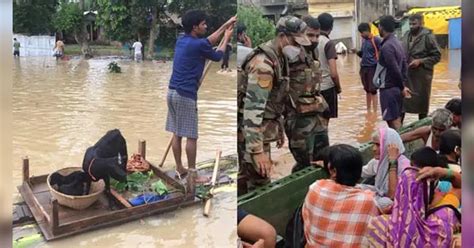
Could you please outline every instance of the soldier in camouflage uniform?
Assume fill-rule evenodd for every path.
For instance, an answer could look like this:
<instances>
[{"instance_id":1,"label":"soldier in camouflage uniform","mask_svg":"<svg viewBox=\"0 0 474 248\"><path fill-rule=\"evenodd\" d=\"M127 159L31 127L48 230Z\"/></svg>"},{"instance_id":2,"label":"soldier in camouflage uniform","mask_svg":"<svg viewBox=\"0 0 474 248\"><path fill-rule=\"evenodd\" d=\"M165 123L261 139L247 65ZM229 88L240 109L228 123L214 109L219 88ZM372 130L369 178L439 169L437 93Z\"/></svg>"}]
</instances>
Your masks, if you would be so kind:
<instances>
[{"instance_id":1,"label":"soldier in camouflage uniform","mask_svg":"<svg viewBox=\"0 0 474 248\"><path fill-rule=\"evenodd\" d=\"M290 76L289 93L286 100L285 117L285 132L288 139L290 150L297 164L292 168L292 173L311 165L314 156L325 147L329 145L327 133L327 119L323 118L322 113L328 109L328 105L324 99L319 93L319 85L321 81L321 73L317 57L316 48L318 39L319 23L316 18L309 17L305 17L304 20L308 26L306 30L307 35L312 44L301 48L301 52L296 60L289 63L290 69Z\"/></svg>"},{"instance_id":2,"label":"soldier in camouflage uniform","mask_svg":"<svg viewBox=\"0 0 474 248\"><path fill-rule=\"evenodd\" d=\"M301 20L295 17L282 17L276 25L277 33L276 38L259 46L251 53L247 57L242 64L238 77L238 146L239 160L238 195L246 194L250 189L270 182L270 174L273 166L270 155L270 143L283 140L282 114L284 110L284 99L288 93L288 57L294 57L294 52L297 44L304 45L310 45L309 41L303 32L305 25Z\"/></svg>"}]
</instances>

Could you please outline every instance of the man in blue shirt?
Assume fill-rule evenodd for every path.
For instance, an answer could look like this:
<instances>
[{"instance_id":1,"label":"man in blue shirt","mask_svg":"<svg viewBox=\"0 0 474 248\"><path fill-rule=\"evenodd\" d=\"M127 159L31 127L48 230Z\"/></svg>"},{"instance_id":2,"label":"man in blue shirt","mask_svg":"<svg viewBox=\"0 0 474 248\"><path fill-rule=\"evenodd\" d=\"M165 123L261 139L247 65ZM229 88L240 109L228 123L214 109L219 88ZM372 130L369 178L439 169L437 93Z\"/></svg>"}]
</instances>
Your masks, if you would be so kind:
<instances>
[{"instance_id":1,"label":"man in blue shirt","mask_svg":"<svg viewBox=\"0 0 474 248\"><path fill-rule=\"evenodd\" d=\"M393 33L395 31L396 23L393 16L384 16L380 18L379 27L379 31L383 39L380 50L379 64L386 69L386 73L384 86L380 87L380 101L383 121L386 121L389 127L398 130L401 126L401 119L403 98L411 98L411 90L405 86L408 79L407 76L407 61L402 46L400 42Z\"/></svg>"},{"instance_id":2,"label":"man in blue shirt","mask_svg":"<svg viewBox=\"0 0 474 248\"><path fill-rule=\"evenodd\" d=\"M372 82L375 73L379 55L380 45L382 41L380 37L376 37L372 35L370 31L370 27L368 23L360 23L357 30L361 33L362 41L361 50L356 54L361 57L360 70L360 75L362 84L364 89L366 93L367 112L371 112L371 108L372 106L375 113L377 110L377 90Z\"/></svg>"},{"instance_id":3,"label":"man in blue shirt","mask_svg":"<svg viewBox=\"0 0 474 248\"><path fill-rule=\"evenodd\" d=\"M179 177L185 176L187 172L182 163L181 158L181 150L182 137L186 137L186 152L188 160L188 169L195 169L198 132L197 93L200 85L200 81L205 65L206 60L218 61L222 59L226 47L231 37L233 30L233 26L236 21L236 17L231 18L216 31L206 38L203 38L207 30L206 15L203 11L197 10L189 10L182 18L182 25L186 34L177 40L175 50L172 75L170 80L168 93L167 97L168 111L166 126L166 130L173 133L172 148L176 164L176 170ZM218 42L224 32L223 43L215 50L211 47Z\"/></svg>"}]
</instances>

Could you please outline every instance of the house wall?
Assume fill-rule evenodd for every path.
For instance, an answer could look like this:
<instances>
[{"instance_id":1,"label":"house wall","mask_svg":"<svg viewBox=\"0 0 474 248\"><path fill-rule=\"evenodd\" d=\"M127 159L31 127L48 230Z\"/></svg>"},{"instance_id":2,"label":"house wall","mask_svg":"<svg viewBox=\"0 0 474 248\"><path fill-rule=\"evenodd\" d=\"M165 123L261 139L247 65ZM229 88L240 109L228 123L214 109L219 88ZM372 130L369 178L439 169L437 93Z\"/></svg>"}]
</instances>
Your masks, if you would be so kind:
<instances>
[{"instance_id":1,"label":"house wall","mask_svg":"<svg viewBox=\"0 0 474 248\"><path fill-rule=\"evenodd\" d=\"M462 0L398 0L399 4L399 9L404 10L414 7L428 7L449 6L461 6L461 4Z\"/></svg>"},{"instance_id":2,"label":"house wall","mask_svg":"<svg viewBox=\"0 0 474 248\"><path fill-rule=\"evenodd\" d=\"M357 27L356 16L356 6L354 0L308 0L308 11L311 16L316 17L320 14L324 12L330 13L334 18L334 24L333 29L330 35L331 39L342 41L349 49L353 48L357 46L357 41L358 37L356 31Z\"/></svg>"},{"instance_id":3,"label":"house wall","mask_svg":"<svg viewBox=\"0 0 474 248\"><path fill-rule=\"evenodd\" d=\"M52 56L53 49L55 44L55 36L44 36L46 35L38 36L28 36L20 34L14 34L13 37L17 39L20 43L21 47L20 48L20 56ZM13 52L13 46L12 49Z\"/></svg>"}]
</instances>

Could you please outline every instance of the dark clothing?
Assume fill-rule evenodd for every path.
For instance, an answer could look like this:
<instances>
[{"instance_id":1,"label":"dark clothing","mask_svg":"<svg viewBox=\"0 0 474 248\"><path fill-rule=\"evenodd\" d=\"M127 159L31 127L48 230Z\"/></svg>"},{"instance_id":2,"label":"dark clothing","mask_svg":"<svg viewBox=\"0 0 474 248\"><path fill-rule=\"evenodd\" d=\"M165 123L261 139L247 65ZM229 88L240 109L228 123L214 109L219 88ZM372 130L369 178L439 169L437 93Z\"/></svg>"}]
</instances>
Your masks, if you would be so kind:
<instances>
[{"instance_id":1,"label":"dark clothing","mask_svg":"<svg viewBox=\"0 0 474 248\"><path fill-rule=\"evenodd\" d=\"M368 39L363 38L361 48L361 67L376 67L378 60L378 52L380 49L381 44L382 40L380 37L372 37Z\"/></svg>"},{"instance_id":2,"label":"dark clothing","mask_svg":"<svg viewBox=\"0 0 474 248\"><path fill-rule=\"evenodd\" d=\"M226 69L230 66L229 65L230 54L232 50L232 47L229 43L226 47L225 52L223 56L222 64L221 65L221 69Z\"/></svg>"},{"instance_id":3,"label":"dark clothing","mask_svg":"<svg viewBox=\"0 0 474 248\"><path fill-rule=\"evenodd\" d=\"M380 52L379 63L386 68L385 88L397 87L402 91L404 87L404 84L407 80L407 64L405 55L402 48L401 44L393 34L391 34L384 38L381 44L381 48Z\"/></svg>"},{"instance_id":4,"label":"dark clothing","mask_svg":"<svg viewBox=\"0 0 474 248\"><path fill-rule=\"evenodd\" d=\"M417 68L413 69L408 69L408 78L407 87L411 89L414 93L410 99L404 99L404 112L410 113L427 114L429 111L429 107L431 92L433 75L433 71L430 71L423 68Z\"/></svg>"},{"instance_id":5,"label":"dark clothing","mask_svg":"<svg viewBox=\"0 0 474 248\"><path fill-rule=\"evenodd\" d=\"M187 34L177 40L175 50L172 75L170 80L169 89L174 89L182 96L196 100L197 96L198 85L204 69L206 59L209 59L213 61L218 61L222 59L223 53L222 51L215 51L207 38L196 38L188 34Z\"/></svg>"},{"instance_id":6,"label":"dark clothing","mask_svg":"<svg viewBox=\"0 0 474 248\"><path fill-rule=\"evenodd\" d=\"M20 56L20 51L14 51L13 54L15 56Z\"/></svg>"},{"instance_id":7,"label":"dark clothing","mask_svg":"<svg viewBox=\"0 0 474 248\"><path fill-rule=\"evenodd\" d=\"M321 91L320 93L324 98L329 106L329 110L323 112L323 117L328 118L337 118L338 116L338 95L335 86L331 88L326 90Z\"/></svg>"},{"instance_id":8,"label":"dark clothing","mask_svg":"<svg viewBox=\"0 0 474 248\"><path fill-rule=\"evenodd\" d=\"M373 83L373 80L376 69L376 67L372 66L361 66L360 71L360 75L363 86L364 89L366 93L369 93L374 95L377 94L377 87L376 89Z\"/></svg>"},{"instance_id":9,"label":"dark clothing","mask_svg":"<svg viewBox=\"0 0 474 248\"><path fill-rule=\"evenodd\" d=\"M240 223L249 213L244 210L240 208L238 208L238 224L240 224Z\"/></svg>"},{"instance_id":10,"label":"dark clothing","mask_svg":"<svg viewBox=\"0 0 474 248\"><path fill-rule=\"evenodd\" d=\"M396 87L389 88L380 88L380 102L382 114L382 119L385 121L391 121L401 117L402 111L403 97L400 88Z\"/></svg>"},{"instance_id":11,"label":"dark clothing","mask_svg":"<svg viewBox=\"0 0 474 248\"><path fill-rule=\"evenodd\" d=\"M407 113L418 113L425 114L429 112L429 103L430 99L434 65L440 61L441 55L440 49L431 30L424 28L422 28L417 36L413 37L409 31L402 37L402 42L405 53L409 63L415 59L420 59L424 62L419 67L415 68L408 68L408 78L407 87L411 89L415 94L412 98L404 100L404 108Z\"/></svg>"}]
</instances>

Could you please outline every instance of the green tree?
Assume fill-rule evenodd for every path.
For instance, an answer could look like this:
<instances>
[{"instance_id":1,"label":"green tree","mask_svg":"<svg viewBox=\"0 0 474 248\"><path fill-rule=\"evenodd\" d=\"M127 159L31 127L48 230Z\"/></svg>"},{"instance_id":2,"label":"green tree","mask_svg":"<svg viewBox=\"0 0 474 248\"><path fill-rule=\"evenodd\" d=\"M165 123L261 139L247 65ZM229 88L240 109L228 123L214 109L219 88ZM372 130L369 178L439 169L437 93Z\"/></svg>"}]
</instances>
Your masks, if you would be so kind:
<instances>
[{"instance_id":1,"label":"green tree","mask_svg":"<svg viewBox=\"0 0 474 248\"><path fill-rule=\"evenodd\" d=\"M168 2L165 0L140 0L142 6L150 10L146 20L149 24L148 48L146 53L146 57L152 59L154 54L155 48L155 42L159 35L159 31L160 25L163 19L167 19L167 16L163 14L166 10L164 5Z\"/></svg>"},{"instance_id":2,"label":"green tree","mask_svg":"<svg viewBox=\"0 0 474 248\"><path fill-rule=\"evenodd\" d=\"M85 19L83 13L85 9L85 4L84 0L80 0L79 3L64 1L60 3L58 11L54 14L53 21L54 27L59 31L69 32L73 33L76 41L81 47L81 51L83 55L87 58L92 57L92 54L89 45Z\"/></svg>"},{"instance_id":3,"label":"green tree","mask_svg":"<svg viewBox=\"0 0 474 248\"><path fill-rule=\"evenodd\" d=\"M185 14L189 10L193 9L197 9L205 11L209 17L207 21L209 34L216 30L231 17L235 15L237 10L237 2L234 0L175 0L170 2L169 7L169 12L177 14L181 16Z\"/></svg>"},{"instance_id":4,"label":"green tree","mask_svg":"<svg viewBox=\"0 0 474 248\"><path fill-rule=\"evenodd\" d=\"M275 26L270 20L263 17L261 10L255 7L249 6L245 6L239 5L237 13L239 22L243 23L247 28L246 32L252 40L252 44L255 46L259 45L275 37Z\"/></svg>"},{"instance_id":5,"label":"green tree","mask_svg":"<svg viewBox=\"0 0 474 248\"><path fill-rule=\"evenodd\" d=\"M79 4L75 3L62 3L59 8L59 9L55 14L52 21L55 28L60 31L70 33L77 33L80 29L82 22L82 18L83 14L79 8Z\"/></svg>"},{"instance_id":6,"label":"green tree","mask_svg":"<svg viewBox=\"0 0 474 248\"><path fill-rule=\"evenodd\" d=\"M13 1L13 33L20 33L30 35L50 34L54 32L54 28L52 24L52 17L56 10L57 4L57 0L37 0L33 1L21 0Z\"/></svg>"},{"instance_id":7,"label":"green tree","mask_svg":"<svg viewBox=\"0 0 474 248\"><path fill-rule=\"evenodd\" d=\"M103 26L107 36L111 39L123 42L131 41L137 38L144 42L148 38L148 51L145 57L152 58L154 53L154 44L157 38L161 20L165 17L164 15L166 0L142 0L120 1L97 0L98 14L99 12L98 23Z\"/></svg>"},{"instance_id":8,"label":"green tree","mask_svg":"<svg viewBox=\"0 0 474 248\"><path fill-rule=\"evenodd\" d=\"M135 34L132 32L130 9L131 6L129 1L117 1L101 0L97 0L97 8L98 14L97 19L97 23L103 27L105 32L106 36L110 39L123 42L131 40Z\"/></svg>"}]
</instances>

